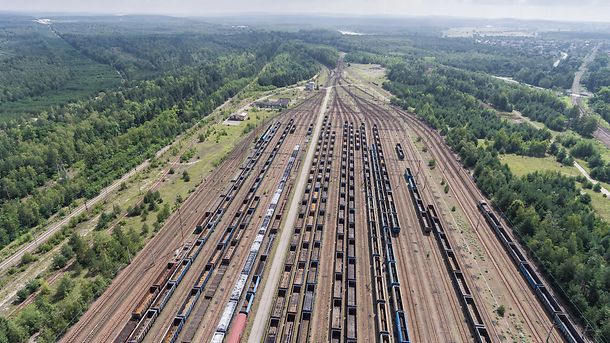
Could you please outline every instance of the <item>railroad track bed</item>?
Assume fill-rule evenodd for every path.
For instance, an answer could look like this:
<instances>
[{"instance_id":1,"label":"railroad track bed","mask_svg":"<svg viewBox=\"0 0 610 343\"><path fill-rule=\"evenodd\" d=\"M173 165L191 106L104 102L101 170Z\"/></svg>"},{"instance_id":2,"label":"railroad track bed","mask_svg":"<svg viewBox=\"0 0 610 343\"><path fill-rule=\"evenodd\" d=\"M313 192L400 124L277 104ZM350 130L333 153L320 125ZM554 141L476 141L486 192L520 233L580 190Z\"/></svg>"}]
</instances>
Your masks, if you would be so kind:
<instances>
[{"instance_id":1,"label":"railroad track bed","mask_svg":"<svg viewBox=\"0 0 610 343\"><path fill-rule=\"evenodd\" d=\"M330 342L356 342L357 334L356 254L355 185L354 150L355 142L353 124L346 121L343 125L342 149L341 154L339 187L335 233L335 238L332 285L332 294L330 307L331 311L329 323L330 333Z\"/></svg>"},{"instance_id":2,"label":"railroad track bed","mask_svg":"<svg viewBox=\"0 0 610 343\"><path fill-rule=\"evenodd\" d=\"M498 278L491 279L485 276L485 288L489 289L494 299L499 296L509 296L514 306L509 307L519 313L524 331L535 340L544 340L549 332L549 341L556 342L564 341L579 342L583 339L580 333L544 284L531 263L514 251L514 241L506 230L496 229L493 222L477 211L477 203L484 197L476 187L467 173L460 173L460 167L456 162L455 157L448 149L436 131L432 130L412 115L395 108L387 109L367 101L377 112L394 113L392 120L408 124L419 137L424 137L424 141L437 161L441 161L443 178L453 187L449 188L464 211L471 226L476 228L474 232L489 259L485 258L483 262L489 261L498 274ZM495 331L497 323L489 314L495 310L487 307L489 303L481 301L486 308L481 312L485 321L494 324L489 333L492 337L499 337ZM495 238L479 229L478 216L482 216L496 235ZM512 259L518 273L500 266L509 265L506 261ZM480 298L482 287L476 285L473 299ZM425 231L430 226L423 217L420 224ZM531 298L532 293L538 301L524 300ZM472 278L479 283L481 278ZM547 322L550 318L553 323ZM452 236L448 232L446 236ZM529 285L530 291L525 285ZM523 280L527 281L524 285Z\"/></svg>"},{"instance_id":3,"label":"railroad track bed","mask_svg":"<svg viewBox=\"0 0 610 343\"><path fill-rule=\"evenodd\" d=\"M481 343L492 342L491 338L482 317L479 309L476 304L468 282L461 268L458 260L436 211L432 203L425 208L411 170L407 168L404 177L414 201L416 211L421 225L424 232L428 233L432 231L436 239L452 281L456 292L460 300L471 329L472 329L475 341Z\"/></svg>"},{"instance_id":4,"label":"railroad track bed","mask_svg":"<svg viewBox=\"0 0 610 343\"><path fill-rule=\"evenodd\" d=\"M203 215L192 234L197 236L192 250L189 244L185 245L185 249L190 249L188 254L181 261L180 271L175 280L168 280L165 285L159 285L160 294L155 297L151 305L145 299L142 303L149 306L146 315L140 315L140 320L134 325L135 318L139 317L134 315L116 341L142 341L144 337L172 296L187 272L202 249L209 253L207 261L202 269L198 269L198 274L196 280L176 311L174 317L163 333L163 341L175 341L190 316L197 320L197 315L204 311L193 312L194 309L201 309L200 303L208 303L233 258L240 254L238 246L259 206L260 195L255 195L279 150L287 136L294 134L298 125L304 134L306 116L296 116L297 123L294 118L287 120L281 137L277 139L276 145L265 162L249 189L242 203L218 240L215 246L203 249L214 230L221 222L230 205L239 206L234 201L243 185L253 171L260 157L275 135L280 125L279 121L270 126L256 143L253 151L230 182L228 190L222 193L210 210ZM198 325L187 325L183 336L190 336L189 328ZM158 328L154 336L160 337ZM185 341L189 341L189 337L180 337ZM175 306L167 311L176 310Z\"/></svg>"},{"instance_id":5,"label":"railroad track bed","mask_svg":"<svg viewBox=\"0 0 610 343\"><path fill-rule=\"evenodd\" d=\"M308 175L307 186L302 198L297 220L294 228L289 250L284 261L284 268L276 291L274 303L268 321L265 337L265 342L275 342L280 340L284 342L296 339L303 341L307 340L315 298L315 293L318 276L318 270L328 195L328 188L330 180L331 164L335 141L335 133L331 131L331 126L327 115L323 122L322 131L317 139L313 162Z\"/></svg>"},{"instance_id":6,"label":"railroad track bed","mask_svg":"<svg viewBox=\"0 0 610 343\"><path fill-rule=\"evenodd\" d=\"M535 284L540 285L538 276L535 280L527 275L532 268L525 267L521 270L511 267L511 257L518 267L519 266L514 257L503 248L502 240L485 230L481 230L480 226L485 222L485 217L477 210L477 204L483 197L469 178L466 173L460 173L454 155L442 148L444 143L442 140L437 140L436 133L422 124L418 120L403 113L403 118L407 118L419 135L424 134L435 140L434 144L427 144L434 157L443 163L446 167L442 169L441 173L451 187L450 189L459 205L464 211L471 226L475 229L474 234L489 258L492 270L496 270L499 277L489 282L494 297L501 296L509 296L503 301L509 301L513 304L510 308L518 313L521 319L524 331L528 336L535 340L545 340L550 329L549 342L560 342L565 339L571 341L578 338L561 337L560 331L553 327L552 321L558 318L548 311L548 304L536 291ZM565 324L564 330L575 330L573 324ZM532 290L527 290L529 284ZM498 291L504 287L505 291ZM562 326L556 322L559 328Z\"/></svg>"},{"instance_id":7,"label":"railroad track bed","mask_svg":"<svg viewBox=\"0 0 610 343\"><path fill-rule=\"evenodd\" d=\"M124 329L115 341L141 342L149 331L160 312L164 309L165 305L174 292L175 287L181 282L184 276L225 215L228 207L233 201L257 163L269 143L278 131L281 124L277 123L270 126L256 143L253 151L233 178L226 193L220 195L210 211L206 211L193 231L198 243L192 246L188 244L185 246L186 254L170 268L168 263L168 268L171 272L164 270L159 277L157 290L161 293L161 289L168 291L158 294L152 302L158 303L158 307L152 309L149 293L145 296L132 313L132 321L139 320L132 332ZM193 305L216 267L227 263L220 260L226 250L230 255L234 250L231 240L236 232L243 232L245 225L241 225L242 217L236 217L237 223L228 227L217 242L205 268L200 274L199 279L200 284L196 284L177 315L184 319L189 315ZM258 198L253 197L252 187L242 205L245 220L250 218L258 202ZM173 320L172 327L179 324L180 320ZM242 234L237 234L235 238L239 239ZM127 323L126 328L130 327L131 323ZM202 279L205 273L206 277Z\"/></svg>"},{"instance_id":8,"label":"railroad track bed","mask_svg":"<svg viewBox=\"0 0 610 343\"><path fill-rule=\"evenodd\" d=\"M200 221L191 235L190 239L195 239L195 243L192 247L188 243L181 249L187 253L181 255L177 253L156 278L149 290L138 302L131 314L131 319L114 341L122 341L142 339L156 318L157 314L165 305L173 293L176 286L181 280L192 261L199 253L203 245L208 241L216 226L223 213L222 206L225 201L225 196L221 195L212 206L213 210L205 212ZM278 125L268 127L263 137L256 142L253 152L246 158L237 177L238 182L233 182L226 194L231 194L237 191L243 183L246 175L250 172L268 141L265 137L270 138L276 133ZM156 305L153 310L150 305ZM151 309L151 313L146 313Z\"/></svg>"},{"instance_id":9,"label":"railroad track bed","mask_svg":"<svg viewBox=\"0 0 610 343\"><path fill-rule=\"evenodd\" d=\"M585 342L506 226L484 199L470 178L464 174L439 135L408 112L374 103L365 89L344 85L342 60L332 80L334 96L325 116L318 119L319 136L313 137L312 113L317 113L322 103L322 91L268 126L238 169L222 178L230 181L206 196L200 188L195 195L207 210L193 219L193 203L186 227L193 228L179 238L163 233L178 248L163 259L167 260L138 283L139 288L121 295L102 295L112 299L111 305L97 308L71 336L106 342L112 336L116 342L240 342L248 321L260 302L259 290L266 286L270 257L283 264L279 274L271 274L273 297L267 300L262 340L266 342L415 342L493 342L507 339L505 328L515 340L515 320L522 320L521 338L542 342L550 325L557 325L548 338L553 342ZM100 323L91 328L96 318L120 310L122 298L131 309L130 318L112 325L124 328L114 337L110 325ZM289 213L296 213L293 227L284 228L280 245L287 251L274 251L293 182L302 182ZM423 170L422 156L410 138L412 132L423 138L429 153L441 166L437 171ZM456 201L473 230L459 233L454 215L447 212L447 196ZM300 150L312 140L303 181L290 176L300 165ZM440 195L430 176L439 172L451 187L449 196ZM493 313L500 302L508 305L512 316L502 319ZM475 244L484 257L481 261L472 255L470 244ZM133 280L134 274L125 274L123 280ZM175 229L177 219L170 217ZM227 166L240 164L232 160Z\"/></svg>"}]
</instances>

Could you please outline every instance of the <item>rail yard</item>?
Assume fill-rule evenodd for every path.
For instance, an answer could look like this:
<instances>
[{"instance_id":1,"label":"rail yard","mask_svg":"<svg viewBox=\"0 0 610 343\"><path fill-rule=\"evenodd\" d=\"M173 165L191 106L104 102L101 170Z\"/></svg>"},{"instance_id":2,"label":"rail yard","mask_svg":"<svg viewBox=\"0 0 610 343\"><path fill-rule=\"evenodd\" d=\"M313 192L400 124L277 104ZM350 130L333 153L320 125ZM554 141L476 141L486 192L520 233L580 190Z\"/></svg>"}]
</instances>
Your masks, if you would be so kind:
<instances>
[{"instance_id":1,"label":"rail yard","mask_svg":"<svg viewBox=\"0 0 610 343\"><path fill-rule=\"evenodd\" d=\"M412 114L376 100L364 86L351 83L341 62L324 87L293 108L284 111L257 135L251 132L213 173L207 177L151 241L120 274L73 328L62 339L66 342L348 342L586 342L506 224L493 209L439 135ZM421 146L437 163L432 170L422 152ZM435 177L441 176L449 190L441 192ZM495 313L500 305L507 307L507 316ZM310 150L313 158L303 158ZM273 295L263 300L263 292Z\"/></svg>"}]
</instances>

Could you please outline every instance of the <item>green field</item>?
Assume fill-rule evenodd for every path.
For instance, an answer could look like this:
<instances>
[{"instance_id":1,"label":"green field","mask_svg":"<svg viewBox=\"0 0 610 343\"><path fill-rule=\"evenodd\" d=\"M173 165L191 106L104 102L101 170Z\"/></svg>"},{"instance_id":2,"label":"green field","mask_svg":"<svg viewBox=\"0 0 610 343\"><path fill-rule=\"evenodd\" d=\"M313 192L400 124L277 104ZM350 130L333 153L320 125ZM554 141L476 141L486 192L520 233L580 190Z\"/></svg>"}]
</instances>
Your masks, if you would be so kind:
<instances>
[{"instance_id":1,"label":"green field","mask_svg":"<svg viewBox=\"0 0 610 343\"><path fill-rule=\"evenodd\" d=\"M513 154L506 154L504 155L500 155L500 161L507 164L513 173L518 176L525 175L532 172L548 170L551 171L557 171L565 175L575 177L580 175L579 171L574 166L564 166L559 163L552 157L539 158L533 157L521 156Z\"/></svg>"}]
</instances>

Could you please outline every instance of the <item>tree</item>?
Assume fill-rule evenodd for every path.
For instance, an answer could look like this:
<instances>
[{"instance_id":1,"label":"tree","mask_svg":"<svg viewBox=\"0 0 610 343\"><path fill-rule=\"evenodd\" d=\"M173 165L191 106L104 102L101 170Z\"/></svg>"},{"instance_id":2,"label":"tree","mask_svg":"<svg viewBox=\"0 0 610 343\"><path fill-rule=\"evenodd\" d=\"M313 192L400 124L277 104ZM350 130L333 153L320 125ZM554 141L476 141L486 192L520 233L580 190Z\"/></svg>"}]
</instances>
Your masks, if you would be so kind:
<instances>
[{"instance_id":1,"label":"tree","mask_svg":"<svg viewBox=\"0 0 610 343\"><path fill-rule=\"evenodd\" d=\"M88 260L89 250L90 250L86 243L79 234L73 233L69 241L69 244L76 257L77 262L84 266L88 265Z\"/></svg>"},{"instance_id":2,"label":"tree","mask_svg":"<svg viewBox=\"0 0 610 343\"><path fill-rule=\"evenodd\" d=\"M53 257L53 261L52 265L55 270L60 269L66 266L66 264L68 260L63 254L58 254Z\"/></svg>"},{"instance_id":3,"label":"tree","mask_svg":"<svg viewBox=\"0 0 610 343\"><path fill-rule=\"evenodd\" d=\"M55 302L65 298L68 294L73 289L74 285L74 281L69 276L65 276L60 279L54 295Z\"/></svg>"},{"instance_id":4,"label":"tree","mask_svg":"<svg viewBox=\"0 0 610 343\"><path fill-rule=\"evenodd\" d=\"M592 116L584 116L575 122L574 127L575 131L579 133L583 136L589 138L593 136L593 134L597 128L598 124L597 119Z\"/></svg>"},{"instance_id":5,"label":"tree","mask_svg":"<svg viewBox=\"0 0 610 343\"><path fill-rule=\"evenodd\" d=\"M187 171L185 170L184 169L182 176L182 178L185 182L189 182L190 181L190 177Z\"/></svg>"}]
</instances>

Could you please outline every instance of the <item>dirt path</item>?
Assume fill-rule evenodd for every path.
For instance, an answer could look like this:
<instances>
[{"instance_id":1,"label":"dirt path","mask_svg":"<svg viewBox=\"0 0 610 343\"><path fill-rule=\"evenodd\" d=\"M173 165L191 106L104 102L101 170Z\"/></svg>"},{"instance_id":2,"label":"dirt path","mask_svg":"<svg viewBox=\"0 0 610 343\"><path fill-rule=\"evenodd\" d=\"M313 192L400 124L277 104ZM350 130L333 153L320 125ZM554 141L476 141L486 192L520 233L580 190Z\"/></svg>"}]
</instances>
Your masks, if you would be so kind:
<instances>
[{"instance_id":1,"label":"dirt path","mask_svg":"<svg viewBox=\"0 0 610 343\"><path fill-rule=\"evenodd\" d=\"M590 182L594 184L598 184L599 182L593 179L587 172L579 163L575 161L574 164L574 165L585 178ZM610 191L602 187L601 189L601 193L607 195L605 196L610 197Z\"/></svg>"}]
</instances>

